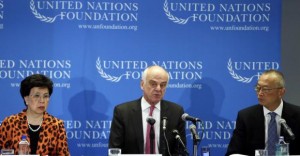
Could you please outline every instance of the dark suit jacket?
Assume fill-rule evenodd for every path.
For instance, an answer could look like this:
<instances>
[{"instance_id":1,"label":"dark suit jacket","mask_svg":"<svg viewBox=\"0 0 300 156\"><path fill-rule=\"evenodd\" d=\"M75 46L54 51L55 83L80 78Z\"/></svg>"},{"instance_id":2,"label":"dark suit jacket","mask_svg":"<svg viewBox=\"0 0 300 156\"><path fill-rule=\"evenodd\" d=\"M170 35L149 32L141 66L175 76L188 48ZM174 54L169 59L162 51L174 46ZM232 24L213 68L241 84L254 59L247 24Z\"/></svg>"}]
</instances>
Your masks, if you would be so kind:
<instances>
[{"instance_id":1,"label":"dark suit jacket","mask_svg":"<svg viewBox=\"0 0 300 156\"><path fill-rule=\"evenodd\" d=\"M259 105L255 105L239 111L236 122L236 127L234 131L233 130L233 135L229 144L226 155L234 154L235 153L249 155L254 155L255 149L265 149L265 127L263 110L263 106ZM289 136L281 125L281 130L280 135L284 137L286 142L290 142L290 155L300 155L300 107L284 102L283 103L282 118L286 120L287 125L291 128L295 135L296 139L291 141Z\"/></svg>"},{"instance_id":2,"label":"dark suit jacket","mask_svg":"<svg viewBox=\"0 0 300 156\"><path fill-rule=\"evenodd\" d=\"M121 104L116 106L114 110L114 114L112 122L111 127L109 142L109 148L122 148L122 154L144 154L144 145L143 126L141 104L141 99L137 100ZM177 153L178 147L179 146L175 138L172 134L172 129L177 129L184 143L186 143L185 124L181 117L184 112L182 107L176 104L162 99L161 104L161 112L160 116L162 120L163 117L167 117L167 123L166 136L171 153ZM160 139L159 152L164 155L167 155L165 147L164 136L162 130L162 122L160 122Z\"/></svg>"}]
</instances>

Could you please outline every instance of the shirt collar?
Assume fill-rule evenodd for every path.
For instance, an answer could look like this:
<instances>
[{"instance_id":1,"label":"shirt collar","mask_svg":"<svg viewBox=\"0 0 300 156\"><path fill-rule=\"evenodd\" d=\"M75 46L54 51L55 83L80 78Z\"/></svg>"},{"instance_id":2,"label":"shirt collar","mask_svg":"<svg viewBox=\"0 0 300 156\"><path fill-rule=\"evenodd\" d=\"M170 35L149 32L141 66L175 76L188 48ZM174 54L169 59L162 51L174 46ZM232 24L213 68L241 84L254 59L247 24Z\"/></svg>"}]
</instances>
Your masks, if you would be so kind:
<instances>
[{"instance_id":1,"label":"shirt collar","mask_svg":"<svg viewBox=\"0 0 300 156\"><path fill-rule=\"evenodd\" d=\"M142 97L141 101L141 105L142 111L144 111L149 108L150 108L151 105L146 101L144 97ZM161 102L159 101L156 105L155 103L155 108L159 110L161 109Z\"/></svg>"},{"instance_id":2,"label":"shirt collar","mask_svg":"<svg viewBox=\"0 0 300 156\"><path fill-rule=\"evenodd\" d=\"M274 112L281 117L283 108L283 100L281 99L280 105L272 112ZM264 107L263 106L264 116L269 115L267 114L271 112L271 111Z\"/></svg>"}]
</instances>

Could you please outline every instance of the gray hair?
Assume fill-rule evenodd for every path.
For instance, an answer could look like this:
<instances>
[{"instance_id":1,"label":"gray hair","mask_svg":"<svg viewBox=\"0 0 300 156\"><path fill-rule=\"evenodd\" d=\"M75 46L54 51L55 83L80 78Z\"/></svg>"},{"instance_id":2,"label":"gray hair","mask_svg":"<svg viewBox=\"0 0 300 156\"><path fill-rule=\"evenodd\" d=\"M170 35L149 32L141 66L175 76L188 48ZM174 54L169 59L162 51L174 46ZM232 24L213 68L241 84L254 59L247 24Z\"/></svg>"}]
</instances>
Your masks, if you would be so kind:
<instances>
[{"instance_id":1,"label":"gray hair","mask_svg":"<svg viewBox=\"0 0 300 156\"><path fill-rule=\"evenodd\" d=\"M151 65L153 66L149 66L143 71L142 76L142 82L143 80L146 84L146 78L148 74L149 69L153 68L154 67L158 67L162 69L166 72L168 77L168 82L169 80L169 75L167 71L163 68L157 65Z\"/></svg>"},{"instance_id":2,"label":"gray hair","mask_svg":"<svg viewBox=\"0 0 300 156\"><path fill-rule=\"evenodd\" d=\"M282 73L279 71L272 69L270 70L268 70L262 73L262 75L270 75L276 77L276 81L279 86L277 87L283 87L284 89L285 85L285 82L283 73Z\"/></svg>"}]
</instances>

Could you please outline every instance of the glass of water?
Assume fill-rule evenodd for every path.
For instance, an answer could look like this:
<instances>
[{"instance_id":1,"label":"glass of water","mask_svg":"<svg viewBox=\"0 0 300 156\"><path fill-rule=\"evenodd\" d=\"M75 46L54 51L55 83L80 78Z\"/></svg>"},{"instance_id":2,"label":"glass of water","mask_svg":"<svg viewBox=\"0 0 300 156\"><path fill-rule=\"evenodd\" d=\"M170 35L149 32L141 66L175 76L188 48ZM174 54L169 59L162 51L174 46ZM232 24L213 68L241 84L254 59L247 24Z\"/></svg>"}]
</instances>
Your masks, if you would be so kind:
<instances>
[{"instance_id":1,"label":"glass of water","mask_svg":"<svg viewBox=\"0 0 300 156\"><path fill-rule=\"evenodd\" d=\"M268 156L268 150L262 149L256 149L255 152L255 156Z\"/></svg>"},{"instance_id":2,"label":"glass of water","mask_svg":"<svg viewBox=\"0 0 300 156\"><path fill-rule=\"evenodd\" d=\"M108 156L120 156L121 154L121 149L119 148L109 148L108 151Z\"/></svg>"},{"instance_id":3,"label":"glass of water","mask_svg":"<svg viewBox=\"0 0 300 156\"><path fill-rule=\"evenodd\" d=\"M210 156L210 148L207 146L202 146L201 149L201 156Z\"/></svg>"},{"instance_id":4,"label":"glass of water","mask_svg":"<svg viewBox=\"0 0 300 156\"><path fill-rule=\"evenodd\" d=\"M14 155L14 149L2 149L1 151L1 155Z\"/></svg>"}]
</instances>

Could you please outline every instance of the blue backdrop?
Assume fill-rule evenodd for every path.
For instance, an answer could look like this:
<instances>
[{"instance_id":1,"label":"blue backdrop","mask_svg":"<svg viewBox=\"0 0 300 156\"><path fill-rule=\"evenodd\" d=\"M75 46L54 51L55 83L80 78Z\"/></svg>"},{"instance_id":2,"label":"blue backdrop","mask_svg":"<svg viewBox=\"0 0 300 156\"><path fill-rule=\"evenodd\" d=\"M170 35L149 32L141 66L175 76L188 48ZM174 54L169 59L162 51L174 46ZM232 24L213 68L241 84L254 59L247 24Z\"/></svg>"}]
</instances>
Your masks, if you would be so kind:
<instances>
[{"instance_id":1,"label":"blue backdrop","mask_svg":"<svg viewBox=\"0 0 300 156\"><path fill-rule=\"evenodd\" d=\"M25 77L34 73L41 73L50 77L55 83L54 91L49 105L48 112L65 121L69 146L72 155L106 155L112 115L114 106L120 103L139 98L142 94L139 84L142 72L147 66L155 64L160 65L168 70L171 78L164 98L178 103L184 107L186 113L201 118L205 128L203 139L199 146L210 146L212 155L224 155L230 139L232 131L235 127L235 120L238 110L257 103L256 96L253 89L258 77L266 69L280 69L280 46L281 0L230 0L226 1L218 0L171 0L151 1L125 0L121 1L113 0L104 1L95 0L0 0L0 91L1 107L0 120L7 116L20 112L25 106L19 93L19 83ZM188 151L192 154L192 140L188 126L192 123L187 122ZM202 131L198 125L199 134Z\"/></svg>"}]
</instances>

